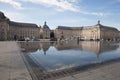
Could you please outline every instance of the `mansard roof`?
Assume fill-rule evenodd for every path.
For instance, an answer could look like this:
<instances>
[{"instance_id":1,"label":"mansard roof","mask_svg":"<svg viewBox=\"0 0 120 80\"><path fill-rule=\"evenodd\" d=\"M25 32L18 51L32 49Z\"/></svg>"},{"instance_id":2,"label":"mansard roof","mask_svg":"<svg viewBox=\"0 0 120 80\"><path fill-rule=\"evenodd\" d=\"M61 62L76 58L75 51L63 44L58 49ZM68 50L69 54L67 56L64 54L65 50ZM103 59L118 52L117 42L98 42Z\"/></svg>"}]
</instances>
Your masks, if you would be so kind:
<instances>
[{"instance_id":1,"label":"mansard roof","mask_svg":"<svg viewBox=\"0 0 120 80\"><path fill-rule=\"evenodd\" d=\"M111 30L118 31L119 31L119 30L113 27L106 26L99 24L97 24L93 26L89 26L77 27L72 27L62 26L58 26L57 30L58 29L69 30L77 30L88 29L96 27L99 27L101 29L102 28Z\"/></svg>"},{"instance_id":2,"label":"mansard roof","mask_svg":"<svg viewBox=\"0 0 120 80\"><path fill-rule=\"evenodd\" d=\"M70 30L77 29L82 29L84 27L72 27L62 26L58 26L57 30L58 29Z\"/></svg>"},{"instance_id":3,"label":"mansard roof","mask_svg":"<svg viewBox=\"0 0 120 80\"><path fill-rule=\"evenodd\" d=\"M95 26L99 27L100 28L109 29L117 31L119 30L113 27L107 26L105 26L101 24L96 24Z\"/></svg>"},{"instance_id":4,"label":"mansard roof","mask_svg":"<svg viewBox=\"0 0 120 80\"><path fill-rule=\"evenodd\" d=\"M0 19L5 19L6 17L3 12L0 11Z\"/></svg>"},{"instance_id":5,"label":"mansard roof","mask_svg":"<svg viewBox=\"0 0 120 80\"><path fill-rule=\"evenodd\" d=\"M9 21L9 25L11 26L22 27L28 27L37 28L39 27L35 24L29 23L23 23L19 22Z\"/></svg>"}]
</instances>

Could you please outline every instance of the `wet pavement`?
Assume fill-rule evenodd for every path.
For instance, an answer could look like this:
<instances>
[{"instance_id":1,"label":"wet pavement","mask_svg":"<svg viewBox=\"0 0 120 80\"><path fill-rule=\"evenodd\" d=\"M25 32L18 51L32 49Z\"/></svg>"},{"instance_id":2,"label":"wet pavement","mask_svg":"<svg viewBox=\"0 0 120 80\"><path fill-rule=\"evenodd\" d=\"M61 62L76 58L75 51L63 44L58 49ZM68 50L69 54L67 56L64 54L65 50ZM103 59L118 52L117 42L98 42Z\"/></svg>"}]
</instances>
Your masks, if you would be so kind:
<instances>
[{"instance_id":1,"label":"wet pavement","mask_svg":"<svg viewBox=\"0 0 120 80\"><path fill-rule=\"evenodd\" d=\"M91 70L91 68L83 72L73 75L61 78L55 80L120 80L120 66L119 68L120 64L120 61L115 61L117 62L113 62L108 64L108 63L95 68L92 68Z\"/></svg>"},{"instance_id":2,"label":"wet pavement","mask_svg":"<svg viewBox=\"0 0 120 80\"><path fill-rule=\"evenodd\" d=\"M20 54L21 53L19 48L16 42L11 42L13 41L9 42L5 41L7 42L0 42L0 80L32 80L32 79L26 67L22 58Z\"/></svg>"}]
</instances>

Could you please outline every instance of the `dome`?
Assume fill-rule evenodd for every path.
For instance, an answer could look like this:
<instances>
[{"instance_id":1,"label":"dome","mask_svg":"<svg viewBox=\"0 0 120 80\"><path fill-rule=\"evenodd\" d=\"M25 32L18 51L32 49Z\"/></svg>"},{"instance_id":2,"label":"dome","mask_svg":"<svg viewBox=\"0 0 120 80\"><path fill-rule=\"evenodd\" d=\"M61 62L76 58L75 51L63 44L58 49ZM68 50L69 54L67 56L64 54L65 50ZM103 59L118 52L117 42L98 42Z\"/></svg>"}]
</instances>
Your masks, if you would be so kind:
<instances>
[{"instance_id":1,"label":"dome","mask_svg":"<svg viewBox=\"0 0 120 80\"><path fill-rule=\"evenodd\" d=\"M49 29L49 27L46 23L46 22L45 20L43 27L45 29Z\"/></svg>"},{"instance_id":2,"label":"dome","mask_svg":"<svg viewBox=\"0 0 120 80\"><path fill-rule=\"evenodd\" d=\"M6 17L3 12L0 11L0 19L5 19Z\"/></svg>"}]
</instances>

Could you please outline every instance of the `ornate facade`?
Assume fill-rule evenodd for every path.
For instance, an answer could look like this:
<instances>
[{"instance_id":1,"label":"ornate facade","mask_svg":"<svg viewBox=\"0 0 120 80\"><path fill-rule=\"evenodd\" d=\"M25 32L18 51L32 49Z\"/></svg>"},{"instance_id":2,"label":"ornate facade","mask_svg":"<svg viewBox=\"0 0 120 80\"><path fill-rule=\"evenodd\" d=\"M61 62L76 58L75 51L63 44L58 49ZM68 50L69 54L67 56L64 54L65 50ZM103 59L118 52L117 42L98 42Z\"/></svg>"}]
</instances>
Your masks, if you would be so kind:
<instances>
[{"instance_id":1,"label":"ornate facade","mask_svg":"<svg viewBox=\"0 0 120 80\"><path fill-rule=\"evenodd\" d=\"M9 34L8 39L12 40L16 37L18 39L22 39L26 37L28 37L32 39L33 38L37 38L38 40L39 36L39 27L35 24L21 23L9 21Z\"/></svg>"},{"instance_id":2,"label":"ornate facade","mask_svg":"<svg viewBox=\"0 0 120 80\"><path fill-rule=\"evenodd\" d=\"M0 12L0 40L20 40L25 38L36 39L50 39L55 40L55 38L59 40L62 39L71 39L88 40L119 40L120 38L120 31L115 28L106 26L100 24L100 20L96 25L91 26L75 27L57 26L59 27L54 30L50 30L49 26L46 23L46 21L42 27L40 25L40 27L35 24L27 23L23 23L11 21L3 14L5 13Z\"/></svg>"},{"instance_id":3,"label":"ornate facade","mask_svg":"<svg viewBox=\"0 0 120 80\"><path fill-rule=\"evenodd\" d=\"M100 21L98 21L98 23L96 25L92 26L77 27L72 27L58 26L58 27L55 31L56 33L56 37L59 39L72 39L70 38L75 39L79 38L81 40L118 40L120 37L119 32L120 31L115 28L106 26L100 24Z\"/></svg>"},{"instance_id":4,"label":"ornate facade","mask_svg":"<svg viewBox=\"0 0 120 80\"><path fill-rule=\"evenodd\" d=\"M23 23L11 21L3 14L5 13L0 12L0 40L23 40L24 38L37 39L43 38L41 39L46 38L50 38L50 30L48 25L47 27L46 21L43 26L44 27L39 27L35 24L29 23Z\"/></svg>"}]
</instances>

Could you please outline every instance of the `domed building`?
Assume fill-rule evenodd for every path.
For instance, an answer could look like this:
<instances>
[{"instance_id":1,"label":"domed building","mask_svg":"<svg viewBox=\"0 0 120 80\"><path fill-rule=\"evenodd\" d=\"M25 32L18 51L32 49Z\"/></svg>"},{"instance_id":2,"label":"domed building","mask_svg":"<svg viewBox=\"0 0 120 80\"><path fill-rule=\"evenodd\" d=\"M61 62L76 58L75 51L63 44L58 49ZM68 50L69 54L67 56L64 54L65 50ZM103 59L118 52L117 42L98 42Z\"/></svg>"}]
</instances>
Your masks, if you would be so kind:
<instances>
[{"instance_id":1,"label":"domed building","mask_svg":"<svg viewBox=\"0 0 120 80\"><path fill-rule=\"evenodd\" d=\"M29 23L17 22L9 20L4 14L3 12L0 12L0 41L9 40L23 40L28 39L28 38L33 40L34 38L34 40L43 39L50 39L50 35L51 31L49 27L46 22L47 21L45 21L43 26L37 27L39 26L33 23Z\"/></svg>"},{"instance_id":2,"label":"domed building","mask_svg":"<svg viewBox=\"0 0 120 80\"><path fill-rule=\"evenodd\" d=\"M43 30L43 38L46 39L50 39L50 29L45 20L42 30Z\"/></svg>"},{"instance_id":3,"label":"domed building","mask_svg":"<svg viewBox=\"0 0 120 80\"><path fill-rule=\"evenodd\" d=\"M40 26L40 34L39 32L40 36L40 39L50 39L51 38L50 34L51 35L52 30L50 30L49 26L48 26L46 21L45 21L43 26Z\"/></svg>"}]
</instances>

